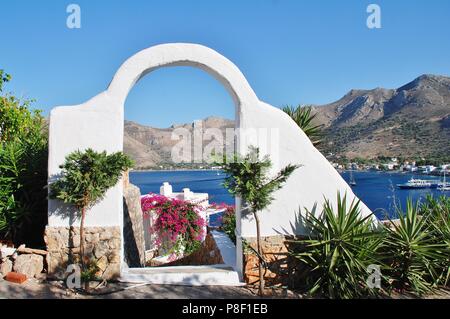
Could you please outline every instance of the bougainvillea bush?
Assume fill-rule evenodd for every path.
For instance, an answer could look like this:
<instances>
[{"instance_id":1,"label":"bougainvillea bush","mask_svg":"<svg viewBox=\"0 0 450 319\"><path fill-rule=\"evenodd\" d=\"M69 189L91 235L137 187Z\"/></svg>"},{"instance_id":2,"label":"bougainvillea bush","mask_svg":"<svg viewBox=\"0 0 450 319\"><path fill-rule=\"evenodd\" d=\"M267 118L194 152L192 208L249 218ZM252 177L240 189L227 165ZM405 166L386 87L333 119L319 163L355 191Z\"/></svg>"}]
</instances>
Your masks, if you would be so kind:
<instances>
[{"instance_id":1,"label":"bougainvillea bush","mask_svg":"<svg viewBox=\"0 0 450 319\"><path fill-rule=\"evenodd\" d=\"M201 209L198 205L182 200L169 198L161 195L154 194L150 194L142 198L141 203L142 209L144 213L144 218L152 218L153 220L150 231L156 235L155 245L159 248L166 249L168 254L172 254L177 256L188 255L200 248L202 242L205 235L205 221L200 214Z\"/></svg>"}]
</instances>

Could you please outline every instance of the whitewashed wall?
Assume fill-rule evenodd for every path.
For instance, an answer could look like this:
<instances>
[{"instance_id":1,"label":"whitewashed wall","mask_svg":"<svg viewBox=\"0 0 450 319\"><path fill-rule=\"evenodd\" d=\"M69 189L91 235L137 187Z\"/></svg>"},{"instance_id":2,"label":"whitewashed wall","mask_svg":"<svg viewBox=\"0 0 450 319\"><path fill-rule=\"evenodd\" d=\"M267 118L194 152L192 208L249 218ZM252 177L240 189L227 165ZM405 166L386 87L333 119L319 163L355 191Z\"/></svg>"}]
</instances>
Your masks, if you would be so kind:
<instances>
[{"instance_id":1,"label":"whitewashed wall","mask_svg":"<svg viewBox=\"0 0 450 319\"><path fill-rule=\"evenodd\" d=\"M288 116L279 109L259 100L243 75L233 63L218 53L204 46L193 44L165 44L149 48L138 53L125 62L118 71L107 90L82 105L58 107L51 111L50 122L49 180L56 178L60 171L59 167L68 153L78 149L82 150L90 147L96 150L112 152L123 150L124 112L124 104L128 94L138 80L148 73L160 67L173 66L192 66L205 70L222 83L232 96L236 106L236 126L241 129L273 128L279 137L279 144L267 151L276 164L274 170L290 163L302 165L289 180L283 189L276 193L276 199L267 211L262 212L262 233L265 237L282 233L292 233L299 208L312 208L316 202L321 207L325 197L335 201L337 192L347 193L349 202L355 197L351 189L332 166L315 148L303 132ZM109 191L104 201L95 206L87 215L86 226L113 226L122 225L122 187L120 182L115 188ZM49 201L49 226L62 226L77 225L78 221L57 202ZM252 218L244 217L239 228L243 237L255 237L255 228ZM242 135L238 140L238 147L242 153L246 152L248 144L256 144ZM362 210L364 215L372 213L363 203ZM259 145L263 150L266 145Z\"/></svg>"}]
</instances>

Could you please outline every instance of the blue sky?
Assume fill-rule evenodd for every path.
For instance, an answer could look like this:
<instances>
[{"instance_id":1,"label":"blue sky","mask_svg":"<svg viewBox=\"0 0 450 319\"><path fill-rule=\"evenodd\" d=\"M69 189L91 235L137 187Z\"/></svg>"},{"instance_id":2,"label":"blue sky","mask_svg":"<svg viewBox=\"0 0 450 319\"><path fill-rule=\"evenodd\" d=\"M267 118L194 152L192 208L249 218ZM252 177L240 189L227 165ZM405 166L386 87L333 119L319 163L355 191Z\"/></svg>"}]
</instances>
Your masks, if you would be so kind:
<instances>
[{"instance_id":1,"label":"blue sky","mask_svg":"<svg viewBox=\"0 0 450 319\"><path fill-rule=\"evenodd\" d=\"M450 0L383 1L346 0L340 1L262 0L118 1L88 0L0 1L0 67L13 75L13 83L7 88L19 95L37 99L36 107L48 111L55 106L79 104L105 89L121 64L130 56L140 50L156 44L171 42L190 42L203 44L217 50L235 63L246 76L259 98L275 106L303 103L322 104L336 100L352 88L397 87L424 73L450 75ZM215 115L233 118L234 108L231 99L219 83L201 71L189 68L165 68L148 75L133 89L126 103L126 118L145 124L162 127ZM81 6L82 29L74 30L66 28L66 8L72 2ZM366 8L371 2L380 5L382 12L382 29L368 29Z\"/></svg>"}]
</instances>

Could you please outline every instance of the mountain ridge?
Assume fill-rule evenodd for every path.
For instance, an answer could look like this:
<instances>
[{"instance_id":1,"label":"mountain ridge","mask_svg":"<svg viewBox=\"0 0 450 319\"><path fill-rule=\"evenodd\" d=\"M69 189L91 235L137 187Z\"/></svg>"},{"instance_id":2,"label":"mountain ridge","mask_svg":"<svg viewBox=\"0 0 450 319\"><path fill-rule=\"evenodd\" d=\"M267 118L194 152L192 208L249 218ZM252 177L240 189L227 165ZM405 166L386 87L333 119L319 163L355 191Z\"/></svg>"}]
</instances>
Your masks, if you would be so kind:
<instances>
[{"instance_id":1,"label":"mountain ridge","mask_svg":"<svg viewBox=\"0 0 450 319\"><path fill-rule=\"evenodd\" d=\"M354 157L371 158L382 156L420 157L441 157L450 155L450 134L448 120L450 113L450 77L430 74L425 74L396 89L377 88L370 90L352 90L339 100L326 105L313 107L317 117L317 123L323 125L325 129L325 139L323 147L324 152L339 157L356 158Z\"/></svg>"},{"instance_id":2,"label":"mountain ridge","mask_svg":"<svg viewBox=\"0 0 450 319\"><path fill-rule=\"evenodd\" d=\"M161 166L169 166L173 164L171 157L172 147L180 141L172 138L172 134L175 129L185 129L192 133L193 127L193 123L173 124L167 128L156 128L139 124L135 122L126 120L124 124L124 152L130 156L134 161L137 169L153 168ZM219 129L225 137L225 129L234 127L234 121L218 117L210 116L200 121L203 129L214 128ZM204 140L203 146L210 142L209 140Z\"/></svg>"},{"instance_id":3,"label":"mountain ridge","mask_svg":"<svg viewBox=\"0 0 450 319\"><path fill-rule=\"evenodd\" d=\"M327 157L366 158L374 158L379 156L420 157L450 156L450 77L430 74L423 74L412 81L395 89L381 88L367 89L352 89L337 101L328 104L311 106L317 116L315 122L324 126L324 141L319 148ZM170 155L171 149L177 141L171 141L170 137L174 129L181 127L192 131L192 123L182 124L174 124L170 127L160 129L146 126L130 121L125 121L124 151L136 160L138 168L152 167L171 162ZM234 121L212 116L201 120L204 128L218 128L223 132L228 128L234 127Z\"/></svg>"}]
</instances>

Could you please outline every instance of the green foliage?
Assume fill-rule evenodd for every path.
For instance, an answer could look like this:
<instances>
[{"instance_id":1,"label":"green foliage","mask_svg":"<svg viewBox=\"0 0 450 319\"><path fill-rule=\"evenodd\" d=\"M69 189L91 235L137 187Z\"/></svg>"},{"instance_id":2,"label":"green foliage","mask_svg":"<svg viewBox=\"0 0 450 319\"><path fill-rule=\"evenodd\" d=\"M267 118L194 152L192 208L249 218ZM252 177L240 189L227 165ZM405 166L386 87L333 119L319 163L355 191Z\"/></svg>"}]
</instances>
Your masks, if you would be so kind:
<instances>
[{"instance_id":1,"label":"green foliage","mask_svg":"<svg viewBox=\"0 0 450 319\"><path fill-rule=\"evenodd\" d=\"M42 130L44 126L44 121L40 113L42 112L38 110L31 111L29 108L34 100L21 100L9 93L0 96L0 142L5 142L12 141L19 138L34 138L42 136ZM3 92L3 85L10 81L11 77L8 75L4 75L3 70L0 70L0 92Z\"/></svg>"},{"instance_id":2,"label":"green foliage","mask_svg":"<svg viewBox=\"0 0 450 319\"><path fill-rule=\"evenodd\" d=\"M268 207L273 200L273 193L281 188L290 176L299 166L290 164L285 167L273 177L268 176L272 165L271 159L267 156L260 159L259 148L250 147L247 155L243 158L237 155L234 156L234 160L230 162L225 160L222 169L227 175L223 184L233 196L240 196L245 206L244 211L252 213L255 219L257 239L257 251L259 259L259 293L262 297L264 289L264 282L262 269L263 255L261 244L260 228L260 224L258 212Z\"/></svg>"},{"instance_id":3,"label":"green foliage","mask_svg":"<svg viewBox=\"0 0 450 319\"><path fill-rule=\"evenodd\" d=\"M109 155L105 152L96 152L90 148L83 152L79 151L75 151L67 156L64 164L60 166L62 170L61 176L58 180L51 184L50 191L50 198L57 199L74 206L79 210L91 207L103 198L108 189L116 185L120 178L122 173L132 166L132 162L127 156L120 152Z\"/></svg>"},{"instance_id":4,"label":"green foliage","mask_svg":"<svg viewBox=\"0 0 450 319\"><path fill-rule=\"evenodd\" d=\"M431 196L427 196L426 200L420 207L420 215L424 218L428 219L432 228L433 236L433 242L436 244L444 244L443 253L438 256L442 257L438 261L437 272L437 276L435 279L435 284L449 285L450 281L450 197L442 196L437 199Z\"/></svg>"},{"instance_id":5,"label":"green foliage","mask_svg":"<svg viewBox=\"0 0 450 319\"><path fill-rule=\"evenodd\" d=\"M308 211L304 217L300 216L299 222L303 225L308 239L293 240L288 248L291 255L301 262L297 276L304 289L312 295L334 298L345 298L366 297L394 290L401 292L408 292L420 295L427 293L442 285L448 285L450 275L450 198L443 196L437 199L429 196L424 203L408 201L405 212L398 208L398 219L389 221L381 229L373 228L370 217L360 218L359 202L353 202L347 210L346 201L338 196L338 205L335 211L327 200L319 217L315 217L316 206L312 212ZM370 289L364 284L367 277L366 269L369 264L379 265L382 271L383 289L379 291Z\"/></svg>"},{"instance_id":6,"label":"green foliage","mask_svg":"<svg viewBox=\"0 0 450 319\"><path fill-rule=\"evenodd\" d=\"M5 73L4 70L0 69L0 92L4 91L3 90L3 85L11 80L11 76L10 75Z\"/></svg>"},{"instance_id":7,"label":"green foliage","mask_svg":"<svg viewBox=\"0 0 450 319\"><path fill-rule=\"evenodd\" d=\"M39 111L30 111L31 100L22 101L10 94L0 95L0 237L10 239L18 243L25 243L31 246L39 246L43 244L42 235L47 219L47 192L45 188L47 181L47 167L48 147L47 132L45 122ZM12 78L0 69L0 92L2 92L4 84Z\"/></svg>"},{"instance_id":8,"label":"green foliage","mask_svg":"<svg viewBox=\"0 0 450 319\"><path fill-rule=\"evenodd\" d=\"M449 258L445 253L445 245L442 243L438 243L435 236L436 234L431 217L419 215L419 203L413 204L412 200L408 200L405 212L398 211L398 222L391 221L388 228L386 226L386 235L383 246L383 250L386 257L386 261L390 266L389 276L392 282L392 287L400 291L410 291L421 295L432 290L439 279L443 258Z\"/></svg>"},{"instance_id":9,"label":"green foliage","mask_svg":"<svg viewBox=\"0 0 450 319\"><path fill-rule=\"evenodd\" d=\"M63 165L60 166L62 171L59 179L51 184L49 197L53 199L57 199L73 206L81 213L80 234L80 252L82 271L89 275L91 270L90 264L84 263L84 225L86 210L91 207L104 198L106 191L117 184L123 172L132 167L132 161L125 155L121 152L114 153L109 155L105 152L97 152L88 148L85 152L75 151L67 156Z\"/></svg>"},{"instance_id":10,"label":"green foliage","mask_svg":"<svg viewBox=\"0 0 450 319\"><path fill-rule=\"evenodd\" d=\"M320 146L321 150L324 154L333 153L338 158L347 154L351 151L354 153L358 151L361 142L373 144L371 155L367 155L371 158L384 155L388 158L393 157L402 157L408 160L417 160L417 165L434 164L432 165L444 164L450 160L450 143L448 143L448 135L441 129L437 123L433 124L429 122L417 122L407 118L394 118L389 117L372 122L355 125L351 123L347 126L342 127L337 125L333 125L323 130L323 141ZM394 128L388 135L385 129L390 127ZM394 145L390 145L391 141Z\"/></svg>"},{"instance_id":11,"label":"green foliage","mask_svg":"<svg viewBox=\"0 0 450 319\"><path fill-rule=\"evenodd\" d=\"M85 262L85 267L81 272L81 279L88 287L89 282L93 281L98 279L97 273L101 270L100 269L98 265L98 261L94 258L90 258L92 259L87 259Z\"/></svg>"},{"instance_id":12,"label":"green foliage","mask_svg":"<svg viewBox=\"0 0 450 319\"><path fill-rule=\"evenodd\" d=\"M316 207L311 211L307 211L305 217L300 217L308 236L306 240L294 240L293 245L289 246L290 254L298 260L302 266L306 266L307 270L300 279L309 294L332 298L353 298L369 296L378 294L378 290L369 288L366 283L367 275L367 267L372 264L381 265L377 254L377 250L382 241L380 233L373 230L372 215L361 218L359 206L360 202L353 202L348 208L346 196L342 197L338 194L336 211L327 199L324 205L322 213L316 218Z\"/></svg>"},{"instance_id":13,"label":"green foliage","mask_svg":"<svg viewBox=\"0 0 450 319\"><path fill-rule=\"evenodd\" d=\"M236 155L232 162L225 163L222 168L227 175L224 181L224 186L232 195L241 197L244 202L248 204L251 212L257 212L262 210L268 206L273 200L272 193L281 188L290 176L299 166L290 164L285 167L273 177L269 177L269 171L273 164L267 155L260 160L259 149L250 146L248 154L242 158Z\"/></svg>"},{"instance_id":14,"label":"green foliage","mask_svg":"<svg viewBox=\"0 0 450 319\"><path fill-rule=\"evenodd\" d=\"M295 108L291 106L287 106L283 107L283 111L291 117L310 139L314 145L318 146L321 142L322 134L322 125L315 125L314 120L318 114L312 114L312 107L299 105Z\"/></svg>"},{"instance_id":15,"label":"green foliage","mask_svg":"<svg viewBox=\"0 0 450 319\"><path fill-rule=\"evenodd\" d=\"M221 230L226 233L233 243L236 244L236 236L235 232L236 228L236 215L235 208L231 206L227 206L222 219L222 223Z\"/></svg>"}]
</instances>

